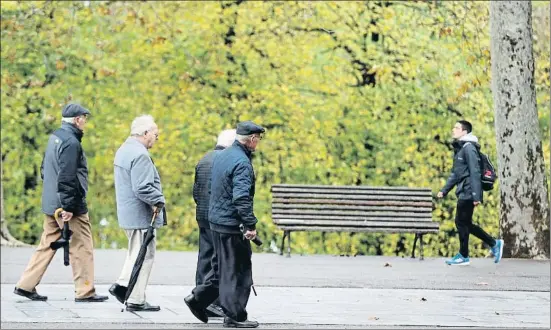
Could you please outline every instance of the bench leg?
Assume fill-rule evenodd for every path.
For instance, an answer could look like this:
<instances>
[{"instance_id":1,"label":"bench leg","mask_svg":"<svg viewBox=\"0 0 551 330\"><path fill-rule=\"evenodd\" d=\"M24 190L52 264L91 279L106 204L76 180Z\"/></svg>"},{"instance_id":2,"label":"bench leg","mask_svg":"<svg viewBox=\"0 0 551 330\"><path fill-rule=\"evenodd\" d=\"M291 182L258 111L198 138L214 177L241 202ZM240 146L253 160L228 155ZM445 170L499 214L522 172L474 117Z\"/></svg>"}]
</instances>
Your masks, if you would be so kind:
<instances>
[{"instance_id":1,"label":"bench leg","mask_svg":"<svg viewBox=\"0 0 551 330\"><path fill-rule=\"evenodd\" d=\"M420 244L420 260L424 260L424 250L423 246L424 248L423 241L423 234L419 234Z\"/></svg>"},{"instance_id":2,"label":"bench leg","mask_svg":"<svg viewBox=\"0 0 551 330\"><path fill-rule=\"evenodd\" d=\"M323 253L327 252L326 251L325 242L326 232L322 232L321 235L321 241Z\"/></svg>"},{"instance_id":3,"label":"bench leg","mask_svg":"<svg viewBox=\"0 0 551 330\"><path fill-rule=\"evenodd\" d=\"M288 238L288 242L287 253L287 257L290 258L291 254L291 233L289 230L287 234Z\"/></svg>"},{"instance_id":4,"label":"bench leg","mask_svg":"<svg viewBox=\"0 0 551 330\"><path fill-rule=\"evenodd\" d=\"M284 247L285 238L287 237L288 232L286 231L284 231L283 234L282 242L280 251L280 255L283 255Z\"/></svg>"},{"instance_id":5,"label":"bench leg","mask_svg":"<svg viewBox=\"0 0 551 330\"><path fill-rule=\"evenodd\" d=\"M414 242L412 250L412 253L411 258L415 258L415 252L416 244L419 236L420 235L416 233L415 235Z\"/></svg>"},{"instance_id":6,"label":"bench leg","mask_svg":"<svg viewBox=\"0 0 551 330\"><path fill-rule=\"evenodd\" d=\"M356 234L353 232L352 231L349 235L349 241L347 247L346 255L349 256L350 256L351 252L352 241L353 237Z\"/></svg>"}]
</instances>

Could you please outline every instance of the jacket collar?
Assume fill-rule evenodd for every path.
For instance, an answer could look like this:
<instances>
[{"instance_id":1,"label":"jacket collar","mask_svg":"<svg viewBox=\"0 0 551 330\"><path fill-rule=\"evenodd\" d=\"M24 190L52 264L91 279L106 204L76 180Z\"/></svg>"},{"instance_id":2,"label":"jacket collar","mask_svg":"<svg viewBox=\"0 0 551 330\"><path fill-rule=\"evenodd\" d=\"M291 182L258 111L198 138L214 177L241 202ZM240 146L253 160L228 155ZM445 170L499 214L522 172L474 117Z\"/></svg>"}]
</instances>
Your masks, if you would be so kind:
<instances>
[{"instance_id":1,"label":"jacket collar","mask_svg":"<svg viewBox=\"0 0 551 330\"><path fill-rule=\"evenodd\" d=\"M63 122L61 128L62 129L71 133L77 138L80 143L81 141L83 136L83 132L78 128L74 125L69 123Z\"/></svg>"},{"instance_id":2,"label":"jacket collar","mask_svg":"<svg viewBox=\"0 0 551 330\"><path fill-rule=\"evenodd\" d=\"M149 152L147 148L138 140L135 137L131 136L127 138L126 143L127 143L143 148L149 155Z\"/></svg>"},{"instance_id":3,"label":"jacket collar","mask_svg":"<svg viewBox=\"0 0 551 330\"><path fill-rule=\"evenodd\" d=\"M236 141L238 140L234 141L233 146L234 146L239 149L240 149L246 154L249 159L251 159L252 152L244 145L239 142L240 141Z\"/></svg>"},{"instance_id":4,"label":"jacket collar","mask_svg":"<svg viewBox=\"0 0 551 330\"><path fill-rule=\"evenodd\" d=\"M225 148L225 147L218 145L216 145L214 149L215 150L224 150Z\"/></svg>"}]
</instances>

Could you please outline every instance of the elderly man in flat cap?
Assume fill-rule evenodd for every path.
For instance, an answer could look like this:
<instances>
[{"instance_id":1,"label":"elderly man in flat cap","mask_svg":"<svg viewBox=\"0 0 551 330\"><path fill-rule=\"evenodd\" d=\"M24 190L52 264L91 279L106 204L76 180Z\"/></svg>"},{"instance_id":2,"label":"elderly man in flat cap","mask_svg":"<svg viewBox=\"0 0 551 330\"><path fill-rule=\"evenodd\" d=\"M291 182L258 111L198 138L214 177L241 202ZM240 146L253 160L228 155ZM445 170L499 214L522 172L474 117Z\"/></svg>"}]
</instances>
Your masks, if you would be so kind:
<instances>
[{"instance_id":1,"label":"elderly man in flat cap","mask_svg":"<svg viewBox=\"0 0 551 330\"><path fill-rule=\"evenodd\" d=\"M80 105L71 103L65 106L62 112L62 126L51 134L46 149L41 168L41 175L43 180L42 205L42 210L45 216L40 243L15 288L14 293L32 300L45 301L48 297L37 294L36 288L54 256L57 251L50 248L50 244L60 238L63 221L69 221L69 226L72 233L70 240L69 250L75 288L75 302L103 302L109 297L97 295L95 291L94 280L93 240L86 199L88 187L88 174L87 161L81 143L84 131L90 111ZM59 224L54 217L54 213L58 208L63 208Z\"/></svg>"},{"instance_id":2,"label":"elderly man in flat cap","mask_svg":"<svg viewBox=\"0 0 551 330\"><path fill-rule=\"evenodd\" d=\"M249 320L246 308L253 283L252 278L251 248L250 241L256 237L256 227L257 219L253 212L253 200L255 192L255 177L251 157L266 129L249 121L237 124L236 139L232 146L216 154L214 158L211 173L211 191L208 216L215 249L218 276L203 285L198 285L189 296L185 298L185 302L196 317L204 323L208 322L206 308L219 296L220 305L225 315L223 327L254 328L258 327L258 322ZM245 228L245 236L241 230L240 226Z\"/></svg>"},{"instance_id":3,"label":"elderly man in flat cap","mask_svg":"<svg viewBox=\"0 0 551 330\"><path fill-rule=\"evenodd\" d=\"M209 185L213 160L215 155L233 144L236 138L236 129L228 129L220 132L215 148L206 153L199 161L195 168L195 174L193 190L193 197L196 204L196 218L199 228L199 249L196 276L196 286L208 286L209 282L215 281L217 264L214 245L208 219L208 215L210 196ZM225 316L217 300L205 309L208 317L223 317Z\"/></svg>"}]
</instances>

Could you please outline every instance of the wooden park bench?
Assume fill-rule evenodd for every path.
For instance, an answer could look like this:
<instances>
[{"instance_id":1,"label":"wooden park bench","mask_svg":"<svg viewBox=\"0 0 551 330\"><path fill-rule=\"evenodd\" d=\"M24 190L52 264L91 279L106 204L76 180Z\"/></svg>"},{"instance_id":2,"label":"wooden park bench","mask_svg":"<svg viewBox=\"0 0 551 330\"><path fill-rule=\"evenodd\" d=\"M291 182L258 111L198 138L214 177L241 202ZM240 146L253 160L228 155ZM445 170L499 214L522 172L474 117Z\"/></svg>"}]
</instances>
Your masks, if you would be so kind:
<instances>
[{"instance_id":1,"label":"wooden park bench","mask_svg":"<svg viewBox=\"0 0 551 330\"><path fill-rule=\"evenodd\" d=\"M433 207L431 190L427 188L344 186L279 184L272 185L272 220L277 227L284 231L280 254L283 255L285 238L288 238L287 256L290 257L291 231L351 232L414 233L415 237L411 256L415 258L415 249L418 238L420 242L420 259L423 260L423 234L437 233L440 225L432 220Z\"/></svg>"}]
</instances>

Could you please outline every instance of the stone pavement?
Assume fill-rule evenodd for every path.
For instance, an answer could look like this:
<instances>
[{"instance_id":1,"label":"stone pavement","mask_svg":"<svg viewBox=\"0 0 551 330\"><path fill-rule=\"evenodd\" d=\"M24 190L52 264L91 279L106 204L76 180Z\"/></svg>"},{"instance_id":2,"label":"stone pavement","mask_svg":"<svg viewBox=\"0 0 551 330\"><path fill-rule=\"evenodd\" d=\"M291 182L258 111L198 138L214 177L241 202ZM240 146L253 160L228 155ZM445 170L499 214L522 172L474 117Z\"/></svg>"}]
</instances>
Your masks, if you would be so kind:
<instances>
[{"instance_id":1,"label":"stone pavement","mask_svg":"<svg viewBox=\"0 0 551 330\"><path fill-rule=\"evenodd\" d=\"M253 272L258 296L251 295L248 310L251 318L258 320L263 328L369 328L450 327L529 328L550 329L550 261L504 260L497 266L489 259L474 259L469 267L447 267L442 258L427 259L423 261L392 257L373 257L295 256L287 258L271 254L254 254L253 259ZM183 302L183 298L191 291L194 279L196 254L192 252L159 252L147 293L149 302L161 305L163 311L156 313L139 313L121 312L122 305L113 298L104 303L86 304L74 302L70 267L63 267L61 253L57 254L38 288L39 293L50 296L48 302L33 302L12 293L14 285L32 253L32 249L18 248L1 248L1 312L2 328L95 328L221 328L221 319L216 319L208 324L202 324L194 318ZM96 250L97 291L105 295L110 284L116 278L124 260L125 250Z\"/></svg>"}]
</instances>

